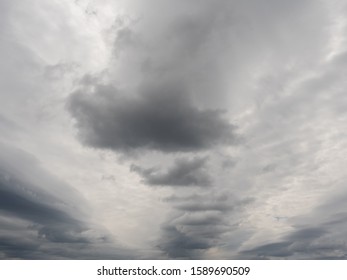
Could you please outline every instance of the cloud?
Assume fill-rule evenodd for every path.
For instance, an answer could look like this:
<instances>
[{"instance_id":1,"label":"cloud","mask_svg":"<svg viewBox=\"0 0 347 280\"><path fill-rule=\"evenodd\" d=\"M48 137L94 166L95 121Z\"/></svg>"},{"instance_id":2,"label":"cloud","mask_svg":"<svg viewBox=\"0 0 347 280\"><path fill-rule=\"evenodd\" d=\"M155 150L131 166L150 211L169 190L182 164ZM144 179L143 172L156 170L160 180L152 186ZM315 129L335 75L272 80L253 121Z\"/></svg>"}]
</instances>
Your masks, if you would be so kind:
<instances>
[{"instance_id":1,"label":"cloud","mask_svg":"<svg viewBox=\"0 0 347 280\"><path fill-rule=\"evenodd\" d=\"M333 233L323 225L318 227L309 227L297 230L287 236L280 242L271 243L259 246L253 249L241 252L239 256L244 259L319 259L347 259L347 248L344 239L340 237L339 239L333 239L329 236ZM336 226L334 230L337 230Z\"/></svg>"},{"instance_id":2,"label":"cloud","mask_svg":"<svg viewBox=\"0 0 347 280\"><path fill-rule=\"evenodd\" d=\"M34 200L30 199L30 195L34 196L38 195L34 192L30 193L31 191L30 185L11 179L7 181L1 181L0 190L1 197L0 199L1 205L0 209L3 211L13 213L18 217L37 223L48 225L53 221L55 225L63 227L65 225L74 225L78 230L79 226L79 221L74 219L73 217L65 213L57 208L52 207L46 204L49 200L46 202L40 202L35 199ZM16 188L22 189L29 193L29 196L27 197L22 193L16 193L17 189ZM13 186L17 188L11 187Z\"/></svg>"},{"instance_id":3,"label":"cloud","mask_svg":"<svg viewBox=\"0 0 347 280\"><path fill-rule=\"evenodd\" d=\"M341 194L327 200L317 207L307 216L300 216L293 219L293 230L274 242L267 243L248 250L241 251L237 257L245 259L347 259L346 235L347 231L346 224L347 220L346 203L346 193Z\"/></svg>"},{"instance_id":4,"label":"cloud","mask_svg":"<svg viewBox=\"0 0 347 280\"><path fill-rule=\"evenodd\" d=\"M164 234L162 243L158 246L161 250L165 252L167 258L192 259L196 258L201 255L201 251L208 249L211 245L203 239L196 236L190 236L178 230L176 227L168 226L163 229Z\"/></svg>"},{"instance_id":5,"label":"cloud","mask_svg":"<svg viewBox=\"0 0 347 280\"><path fill-rule=\"evenodd\" d=\"M144 183L154 186L160 185L163 186L196 186L207 187L211 185L211 179L208 174L208 170L206 166L207 158L196 158L190 159L180 158L175 160L174 165L169 168L168 170L163 172L155 168L144 169L136 165L131 165L131 170L141 175L144 179Z\"/></svg>"},{"instance_id":6,"label":"cloud","mask_svg":"<svg viewBox=\"0 0 347 280\"><path fill-rule=\"evenodd\" d=\"M217 192L215 190L207 194L195 194L185 197L180 197L174 196L170 197L165 201L172 203L176 209L181 210L185 212L212 211L218 211L222 213L226 213L234 209L240 209L244 206L252 202L253 200L252 198L248 198L240 200L233 198L227 193L224 191Z\"/></svg>"},{"instance_id":7,"label":"cloud","mask_svg":"<svg viewBox=\"0 0 347 280\"><path fill-rule=\"evenodd\" d=\"M346 37L346 1L281 0L237 1L188 0L66 1L59 3L38 0L36 6L24 1L13 0L0 2L0 32L3 39L0 48L0 85L2 110L0 117L1 140L8 142L10 147L19 147L35 157L14 149L0 146L0 258L110 258L151 257L192 259L229 258L346 258L346 222L345 195L318 212L312 209L345 187L346 146ZM137 256L116 241L121 240L137 248ZM157 188L145 187L140 184L171 186ZM73 187L77 188L88 201L88 204ZM127 163L132 164L134 173L130 173ZM117 161L119 154L125 161ZM312 210L311 216L302 217Z\"/></svg>"},{"instance_id":8,"label":"cloud","mask_svg":"<svg viewBox=\"0 0 347 280\"><path fill-rule=\"evenodd\" d=\"M227 232L229 229L228 223L221 214L211 211L205 211L203 212L191 212L181 213L180 215L163 226L161 239L159 241L157 246L161 249L163 253L166 257L184 259L204 258L204 255L208 249L221 245L220 240L221 235Z\"/></svg>"},{"instance_id":9,"label":"cloud","mask_svg":"<svg viewBox=\"0 0 347 280\"><path fill-rule=\"evenodd\" d=\"M231 144L235 141L234 126L228 123L222 116L222 112L215 110L206 110L200 109L193 104L187 92L177 85L152 87L145 90L141 95L130 98L121 95L118 90L112 87L97 85L92 94L85 94L80 90L73 94L70 98L68 106L69 110L77 121L77 126L82 142L93 147L108 149L127 153L137 149L146 149L167 152L181 152L202 150L220 144Z\"/></svg>"},{"instance_id":10,"label":"cloud","mask_svg":"<svg viewBox=\"0 0 347 280\"><path fill-rule=\"evenodd\" d=\"M170 196L167 200L175 210L173 216L169 217L162 227L162 233L157 245L166 258L189 259L202 259L221 258L220 254L228 241L225 237L238 229L238 216L243 210L253 199L237 199L231 196L227 193L217 192L216 189L212 190L207 189L202 193L197 193L187 196ZM218 250L220 252L215 254Z\"/></svg>"},{"instance_id":11,"label":"cloud","mask_svg":"<svg viewBox=\"0 0 347 280\"><path fill-rule=\"evenodd\" d=\"M88 206L81 196L71 187L59 181L39 166L37 160L32 156L20 150L0 144L0 245L2 253L2 258L8 259L12 258L27 259L75 258L79 259L112 257L117 258L130 257L131 252L118 246L119 252L111 253L104 252L99 248L108 247L118 248L116 244L107 232L90 221L87 212ZM76 251L70 251L73 247Z\"/></svg>"}]
</instances>

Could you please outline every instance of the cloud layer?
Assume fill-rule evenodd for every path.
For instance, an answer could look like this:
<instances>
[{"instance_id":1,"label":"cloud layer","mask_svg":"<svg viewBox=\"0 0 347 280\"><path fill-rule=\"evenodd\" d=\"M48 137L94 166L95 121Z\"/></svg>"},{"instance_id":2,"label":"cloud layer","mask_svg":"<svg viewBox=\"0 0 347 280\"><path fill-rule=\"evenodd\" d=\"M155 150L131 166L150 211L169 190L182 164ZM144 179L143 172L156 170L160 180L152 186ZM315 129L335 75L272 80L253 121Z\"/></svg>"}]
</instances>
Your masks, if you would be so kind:
<instances>
[{"instance_id":1,"label":"cloud layer","mask_svg":"<svg viewBox=\"0 0 347 280\"><path fill-rule=\"evenodd\" d=\"M135 258L146 259L346 259L346 193L347 137L345 126L347 120L346 73L347 7L345 1L284 0L234 1L191 0L183 1L164 0L72 1L32 1L5 0L0 3L0 102L2 106L0 119L0 258L45 259Z\"/></svg>"},{"instance_id":2,"label":"cloud layer","mask_svg":"<svg viewBox=\"0 0 347 280\"><path fill-rule=\"evenodd\" d=\"M39 166L35 158L22 151L1 145L0 150L1 157L0 166L0 238L1 258L8 259L22 258L27 259L90 259L111 257L116 258L131 257L131 253L125 249L114 247L115 253L103 252L112 242L109 234L100 230L88 219L86 203L75 190L52 176Z\"/></svg>"}]
</instances>

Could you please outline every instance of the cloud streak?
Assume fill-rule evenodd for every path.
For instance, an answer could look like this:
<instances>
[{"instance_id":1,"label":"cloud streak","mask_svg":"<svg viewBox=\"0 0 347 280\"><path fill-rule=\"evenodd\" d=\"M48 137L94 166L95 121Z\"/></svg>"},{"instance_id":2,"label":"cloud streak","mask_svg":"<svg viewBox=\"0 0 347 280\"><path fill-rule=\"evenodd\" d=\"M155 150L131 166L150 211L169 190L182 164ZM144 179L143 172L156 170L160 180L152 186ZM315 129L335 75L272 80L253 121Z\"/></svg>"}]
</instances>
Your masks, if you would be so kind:
<instances>
[{"instance_id":1,"label":"cloud streak","mask_svg":"<svg viewBox=\"0 0 347 280\"><path fill-rule=\"evenodd\" d=\"M22 151L14 149L8 146L1 146L0 153L2 157L0 164L0 245L3 259L15 258L30 259L63 258L67 259L72 258L83 259L104 258L109 257L116 258L131 257L130 253L123 249L123 253L105 254L99 248L110 246L111 239L108 233L101 230L90 222L86 213L86 202L70 187L59 181L38 166L35 159ZM81 249L80 253L70 251L72 248Z\"/></svg>"}]
</instances>

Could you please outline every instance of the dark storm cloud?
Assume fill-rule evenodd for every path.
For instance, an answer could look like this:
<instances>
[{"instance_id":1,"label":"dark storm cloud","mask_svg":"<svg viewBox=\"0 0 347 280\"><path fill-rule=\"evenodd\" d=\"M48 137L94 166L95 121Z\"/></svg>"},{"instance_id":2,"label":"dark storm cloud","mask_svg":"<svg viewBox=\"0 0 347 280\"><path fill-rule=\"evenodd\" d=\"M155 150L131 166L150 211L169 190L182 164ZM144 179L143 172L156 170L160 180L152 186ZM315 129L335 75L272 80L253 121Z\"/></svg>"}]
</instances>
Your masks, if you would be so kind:
<instances>
[{"instance_id":1,"label":"dark storm cloud","mask_svg":"<svg viewBox=\"0 0 347 280\"><path fill-rule=\"evenodd\" d=\"M207 187L211 185L211 179L208 174L208 170L206 166L207 158L196 158L190 159L180 158L175 160L174 165L170 167L167 171L162 171L155 168L151 168L147 169L134 165L131 166L131 170L139 174L143 177L146 184L155 186L157 185L166 186L196 186Z\"/></svg>"},{"instance_id":2,"label":"dark storm cloud","mask_svg":"<svg viewBox=\"0 0 347 280\"><path fill-rule=\"evenodd\" d=\"M131 257L129 251L118 248L119 252L112 253L107 247L117 249L107 233L88 222L88 217L85 212L85 202L72 188L63 184L40 168L35 158L23 152L4 145L0 145L0 258L7 259L15 258L24 259L36 259L75 258L79 259L94 258L105 258L105 256L112 258ZM106 253L103 255L104 248Z\"/></svg>"},{"instance_id":3,"label":"dark storm cloud","mask_svg":"<svg viewBox=\"0 0 347 280\"><path fill-rule=\"evenodd\" d=\"M234 126L228 123L223 117L221 111L200 109L193 104L187 92L178 85L153 87L146 89L142 95L133 97L125 97L116 89L111 86L95 86L94 93L88 94L79 91L72 95L69 101L68 108L76 120L80 136L83 142L93 147L109 149L124 152L128 152L140 148L169 152L202 150L220 144L230 144L235 140L234 131Z\"/></svg>"}]
</instances>

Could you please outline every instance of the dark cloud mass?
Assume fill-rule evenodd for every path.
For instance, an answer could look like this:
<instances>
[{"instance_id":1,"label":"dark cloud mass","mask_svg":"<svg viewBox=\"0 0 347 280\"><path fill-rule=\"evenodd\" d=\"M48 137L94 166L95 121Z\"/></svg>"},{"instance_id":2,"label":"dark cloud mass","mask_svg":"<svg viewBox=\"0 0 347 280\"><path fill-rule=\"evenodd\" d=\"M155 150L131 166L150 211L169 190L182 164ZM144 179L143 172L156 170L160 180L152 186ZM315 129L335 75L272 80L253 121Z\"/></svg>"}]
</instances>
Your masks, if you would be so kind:
<instances>
[{"instance_id":1,"label":"dark cloud mass","mask_svg":"<svg viewBox=\"0 0 347 280\"><path fill-rule=\"evenodd\" d=\"M194 105L186 92L178 86L166 87L154 87L146 90L142 95L130 98L124 96L116 89L111 86L95 86L93 94L85 94L80 90L71 96L68 106L70 111L76 120L80 136L83 142L93 147L110 149L122 152L126 152L141 148L166 152L189 151L195 151L205 149L217 144L229 144L234 142L234 126L228 123L222 116L222 111L200 109Z\"/></svg>"},{"instance_id":2,"label":"dark cloud mass","mask_svg":"<svg viewBox=\"0 0 347 280\"><path fill-rule=\"evenodd\" d=\"M131 165L131 170L138 173L143 177L146 184L155 186L159 185L166 186L164 185L173 186L196 186L207 187L211 185L211 180L208 174L208 170L205 165L208 158L198 158L188 159L180 158L175 160L174 165L170 167L167 171L163 172L155 168L144 169L136 165Z\"/></svg>"}]
</instances>

